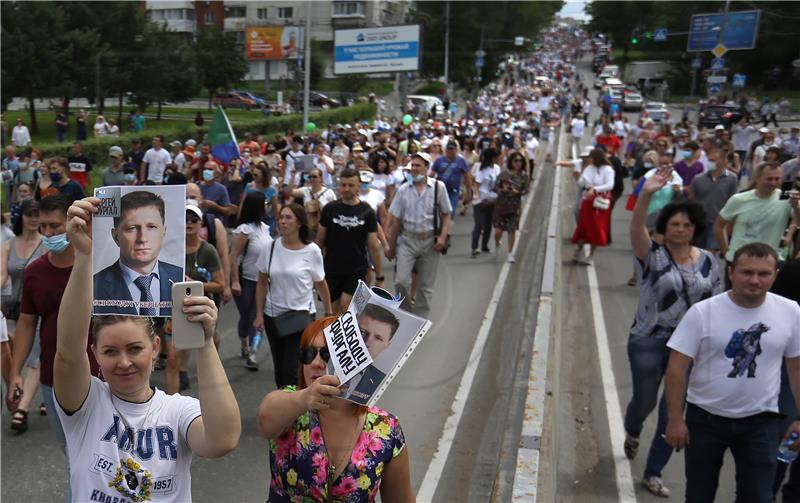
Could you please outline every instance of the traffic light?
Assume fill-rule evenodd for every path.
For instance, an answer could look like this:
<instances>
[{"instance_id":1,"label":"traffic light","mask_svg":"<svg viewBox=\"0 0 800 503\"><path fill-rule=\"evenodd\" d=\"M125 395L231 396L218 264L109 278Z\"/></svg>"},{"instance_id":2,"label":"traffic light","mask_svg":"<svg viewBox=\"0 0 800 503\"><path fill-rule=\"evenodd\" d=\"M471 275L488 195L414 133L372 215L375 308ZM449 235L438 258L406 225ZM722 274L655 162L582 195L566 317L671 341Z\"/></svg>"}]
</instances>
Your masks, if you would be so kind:
<instances>
[{"instance_id":1,"label":"traffic light","mask_svg":"<svg viewBox=\"0 0 800 503\"><path fill-rule=\"evenodd\" d=\"M637 36L633 36L631 39L631 43L634 44L638 44L639 42L639 38L638 40Z\"/></svg>"},{"instance_id":2,"label":"traffic light","mask_svg":"<svg viewBox=\"0 0 800 503\"><path fill-rule=\"evenodd\" d=\"M639 38L641 34L641 30L637 27L632 30L631 35L631 44L635 45L639 43Z\"/></svg>"}]
</instances>

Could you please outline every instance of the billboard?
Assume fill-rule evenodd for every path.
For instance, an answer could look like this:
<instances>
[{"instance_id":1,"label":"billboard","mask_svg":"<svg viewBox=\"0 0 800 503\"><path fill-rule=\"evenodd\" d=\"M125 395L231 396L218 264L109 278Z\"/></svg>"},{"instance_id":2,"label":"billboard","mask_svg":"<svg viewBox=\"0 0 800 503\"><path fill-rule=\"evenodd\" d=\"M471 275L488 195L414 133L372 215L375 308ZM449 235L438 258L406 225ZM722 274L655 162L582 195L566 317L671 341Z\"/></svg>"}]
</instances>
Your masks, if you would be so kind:
<instances>
[{"instance_id":1,"label":"billboard","mask_svg":"<svg viewBox=\"0 0 800 503\"><path fill-rule=\"evenodd\" d=\"M747 11L727 12L727 20L725 14L721 13L693 15L691 19L687 47L687 51L711 51L720 41L728 50L751 49L755 48L760 14L759 10ZM717 40L724 21L725 28L722 40Z\"/></svg>"},{"instance_id":2,"label":"billboard","mask_svg":"<svg viewBox=\"0 0 800 503\"><path fill-rule=\"evenodd\" d=\"M420 67L421 52L420 47L420 25L402 25L370 28L336 30L334 37L334 74L374 73L406 71L418 71Z\"/></svg>"},{"instance_id":3,"label":"billboard","mask_svg":"<svg viewBox=\"0 0 800 503\"><path fill-rule=\"evenodd\" d=\"M253 61L295 59L301 57L304 49L303 28L288 26L265 26L263 27L247 27L245 35L246 39L246 59Z\"/></svg>"}]
</instances>

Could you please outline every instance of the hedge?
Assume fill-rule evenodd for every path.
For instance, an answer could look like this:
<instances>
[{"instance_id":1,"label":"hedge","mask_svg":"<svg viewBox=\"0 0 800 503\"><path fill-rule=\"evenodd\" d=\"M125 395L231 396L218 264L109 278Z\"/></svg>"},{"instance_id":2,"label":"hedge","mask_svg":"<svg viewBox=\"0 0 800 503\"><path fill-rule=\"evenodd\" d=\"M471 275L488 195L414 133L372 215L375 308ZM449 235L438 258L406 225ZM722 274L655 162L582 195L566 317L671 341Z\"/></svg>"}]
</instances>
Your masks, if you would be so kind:
<instances>
[{"instance_id":1,"label":"hedge","mask_svg":"<svg viewBox=\"0 0 800 503\"><path fill-rule=\"evenodd\" d=\"M167 144L176 139L184 142L191 138L201 143L208 131L208 127L198 128L190 120L184 124L166 128L146 128L142 133L125 133L113 138L92 138L82 142L84 152L95 165L102 166L107 164L109 148L114 145L120 146L125 152L131 148L131 141L136 138L140 138L146 146L154 135L164 135ZM302 114L292 114L264 118L245 122L231 123L238 139L242 139L245 132L263 135L269 139L276 133L283 133L289 128L301 133L303 127ZM329 124L343 123L352 123L363 120L371 120L376 116L377 106L373 103L359 103L352 106L332 109L311 113L308 119L322 129ZM41 150L45 158L56 156L68 156L73 142L60 143L34 144L34 148ZM211 121L206 120L209 127Z\"/></svg>"}]
</instances>

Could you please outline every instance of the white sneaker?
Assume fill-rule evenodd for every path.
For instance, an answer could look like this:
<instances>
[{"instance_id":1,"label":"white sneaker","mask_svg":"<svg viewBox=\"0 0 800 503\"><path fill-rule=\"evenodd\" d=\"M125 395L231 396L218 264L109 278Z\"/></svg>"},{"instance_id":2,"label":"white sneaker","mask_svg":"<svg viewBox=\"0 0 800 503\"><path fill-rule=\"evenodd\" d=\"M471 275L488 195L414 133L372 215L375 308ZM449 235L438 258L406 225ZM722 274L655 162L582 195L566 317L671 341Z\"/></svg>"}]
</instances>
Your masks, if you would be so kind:
<instances>
[{"instance_id":1,"label":"white sneaker","mask_svg":"<svg viewBox=\"0 0 800 503\"><path fill-rule=\"evenodd\" d=\"M671 491L664 485L663 480L659 477L653 476L643 478L642 485L646 488L653 494L659 497L666 498L671 495Z\"/></svg>"},{"instance_id":2,"label":"white sneaker","mask_svg":"<svg viewBox=\"0 0 800 503\"><path fill-rule=\"evenodd\" d=\"M593 264L593 256L589 255L591 256L580 258L579 261L580 263L585 265L590 266Z\"/></svg>"},{"instance_id":3,"label":"white sneaker","mask_svg":"<svg viewBox=\"0 0 800 503\"><path fill-rule=\"evenodd\" d=\"M507 262L512 264L515 263L515 258L513 254L509 254L507 257Z\"/></svg>"},{"instance_id":4,"label":"white sneaker","mask_svg":"<svg viewBox=\"0 0 800 503\"><path fill-rule=\"evenodd\" d=\"M582 259L586 256L584 256L582 248L578 248L577 250L576 248L572 256L572 261L578 263L582 261Z\"/></svg>"}]
</instances>

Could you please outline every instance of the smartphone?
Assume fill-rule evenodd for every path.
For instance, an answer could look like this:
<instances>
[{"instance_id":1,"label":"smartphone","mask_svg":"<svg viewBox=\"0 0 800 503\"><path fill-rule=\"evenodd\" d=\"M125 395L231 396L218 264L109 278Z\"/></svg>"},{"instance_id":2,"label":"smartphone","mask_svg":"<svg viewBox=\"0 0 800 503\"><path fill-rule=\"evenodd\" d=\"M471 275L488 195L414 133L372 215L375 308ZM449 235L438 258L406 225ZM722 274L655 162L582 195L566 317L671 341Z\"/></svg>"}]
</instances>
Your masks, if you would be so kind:
<instances>
[{"instance_id":1,"label":"smartphone","mask_svg":"<svg viewBox=\"0 0 800 503\"><path fill-rule=\"evenodd\" d=\"M202 324L195 322L190 322L182 311L183 302L186 297L200 297L204 295L203 284L198 281L190 281L188 282L180 282L172 284L172 300L173 304L172 313L172 343L179 350L200 348L204 346L205 342L205 336Z\"/></svg>"}]
</instances>

